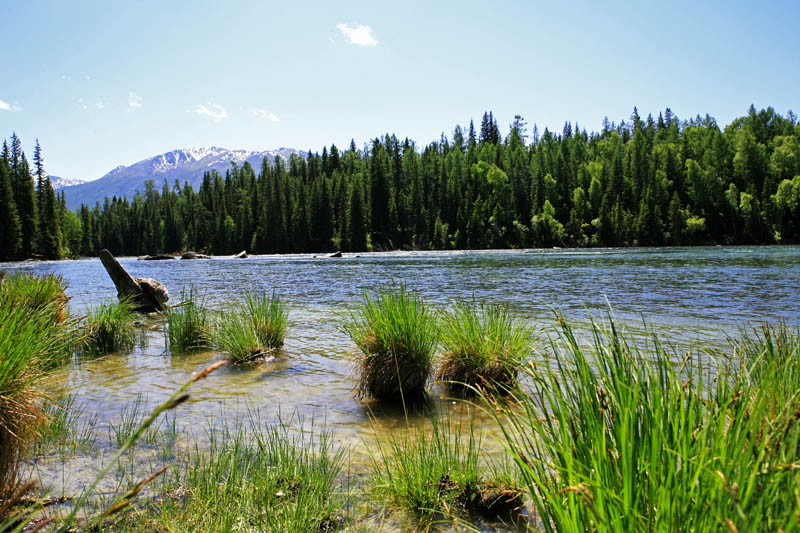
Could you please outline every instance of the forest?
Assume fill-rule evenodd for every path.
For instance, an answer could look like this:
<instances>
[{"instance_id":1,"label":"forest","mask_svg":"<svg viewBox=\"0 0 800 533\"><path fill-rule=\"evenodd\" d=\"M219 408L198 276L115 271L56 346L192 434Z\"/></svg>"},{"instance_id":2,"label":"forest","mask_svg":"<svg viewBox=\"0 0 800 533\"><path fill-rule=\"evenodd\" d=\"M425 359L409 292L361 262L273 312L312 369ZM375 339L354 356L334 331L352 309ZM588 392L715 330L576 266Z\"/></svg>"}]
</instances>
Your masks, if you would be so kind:
<instances>
[{"instance_id":1,"label":"forest","mask_svg":"<svg viewBox=\"0 0 800 533\"><path fill-rule=\"evenodd\" d=\"M64 195L55 193L44 169L42 151L37 139L32 170L15 133L3 143L0 166L0 260L94 256L103 247L120 256L195 250L213 254L322 252L339 249L352 252L400 249L462 249L800 243L800 125L792 110L783 117L772 108L757 110L753 107L722 129L709 114L681 121L670 109L642 119L635 107L628 121L603 121L601 131L591 133L568 121L560 133L531 127L517 114L504 137L492 112L485 112L479 126L460 127L423 147L388 134L359 148L353 142L343 151L332 145L302 157L294 155L287 161L263 162L260 168L233 165L225 173L207 172L198 191L187 184L151 183L133 198L106 198L102 205L82 206L77 213L67 210Z\"/></svg>"}]
</instances>

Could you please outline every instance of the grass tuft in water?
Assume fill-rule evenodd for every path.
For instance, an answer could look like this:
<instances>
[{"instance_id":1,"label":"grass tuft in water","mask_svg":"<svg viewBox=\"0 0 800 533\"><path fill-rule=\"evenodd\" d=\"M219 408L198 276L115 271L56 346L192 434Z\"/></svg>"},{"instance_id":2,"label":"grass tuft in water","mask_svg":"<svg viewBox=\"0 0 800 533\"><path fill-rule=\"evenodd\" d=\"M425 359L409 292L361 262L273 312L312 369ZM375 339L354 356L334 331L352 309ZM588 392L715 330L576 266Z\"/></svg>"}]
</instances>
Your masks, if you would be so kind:
<instances>
[{"instance_id":1,"label":"grass tuft in water","mask_svg":"<svg viewBox=\"0 0 800 533\"><path fill-rule=\"evenodd\" d=\"M336 529L345 511L344 498L337 492L336 479L341 474L345 450L332 451L330 434L307 428L295 433L283 424L266 428L255 423L249 430L225 430L212 434L209 452L196 457L170 480L174 489L172 497L165 497L150 505L147 513L131 521L131 528L138 531L168 530L199 531L257 531L316 532Z\"/></svg>"},{"instance_id":2,"label":"grass tuft in water","mask_svg":"<svg viewBox=\"0 0 800 533\"><path fill-rule=\"evenodd\" d=\"M247 294L242 304L221 314L216 331L216 341L219 349L226 353L233 362L246 362L256 360L276 351L283 345L288 324L288 309L280 297L275 292L269 297L266 293L254 294Z\"/></svg>"},{"instance_id":3,"label":"grass tuft in water","mask_svg":"<svg viewBox=\"0 0 800 533\"><path fill-rule=\"evenodd\" d=\"M212 325L205 299L197 294L194 288L181 291L181 302L179 306L165 309L166 323L166 341L168 349L174 353L184 353L210 347L212 336Z\"/></svg>"},{"instance_id":4,"label":"grass tuft in water","mask_svg":"<svg viewBox=\"0 0 800 533\"><path fill-rule=\"evenodd\" d=\"M443 356L436 373L436 379L447 384L451 391L468 394L480 387L499 392L507 391L516 387L518 374L532 351L532 331L524 322L514 319L504 305L479 305L468 302L457 302L452 310L442 312L441 342L443 349Z\"/></svg>"},{"instance_id":5,"label":"grass tuft in water","mask_svg":"<svg viewBox=\"0 0 800 533\"><path fill-rule=\"evenodd\" d=\"M86 323L86 339L83 345L83 354L95 357L130 349L134 346L136 339L134 327L135 315L130 301L124 300L102 304L98 307L89 311Z\"/></svg>"},{"instance_id":6,"label":"grass tuft in water","mask_svg":"<svg viewBox=\"0 0 800 533\"><path fill-rule=\"evenodd\" d=\"M544 531L659 531L664 530L711 531L789 530L798 527L800 469L796 468L800 439L800 335L797 330L768 326L735 342L732 355L714 360L705 349L692 349L683 357L666 349L654 334L644 340L629 339L611 320L605 325L593 324L591 343L579 343L566 321L559 317L560 337L552 342L552 368L532 371L533 393L517 397L505 416L495 415ZM484 397L496 414L502 400Z\"/></svg>"},{"instance_id":7,"label":"grass tuft in water","mask_svg":"<svg viewBox=\"0 0 800 533\"><path fill-rule=\"evenodd\" d=\"M476 436L472 424L465 432L461 425L452 426L448 417L432 416L429 427L423 424L411 428L400 437L391 437L387 445L379 444L379 456L373 459L373 484L376 494L428 524L437 519L455 518L468 512L472 512L491 517L508 517L510 513L522 507L521 491L509 484L510 477L485 477L479 464L481 441Z\"/></svg>"},{"instance_id":8,"label":"grass tuft in water","mask_svg":"<svg viewBox=\"0 0 800 533\"><path fill-rule=\"evenodd\" d=\"M351 314L345 329L362 353L359 361L360 376L356 391L358 398L398 399L423 393L431 371L434 351L437 341L436 321L421 297L401 286L390 289L382 289L375 298L364 292L362 301Z\"/></svg>"}]
</instances>

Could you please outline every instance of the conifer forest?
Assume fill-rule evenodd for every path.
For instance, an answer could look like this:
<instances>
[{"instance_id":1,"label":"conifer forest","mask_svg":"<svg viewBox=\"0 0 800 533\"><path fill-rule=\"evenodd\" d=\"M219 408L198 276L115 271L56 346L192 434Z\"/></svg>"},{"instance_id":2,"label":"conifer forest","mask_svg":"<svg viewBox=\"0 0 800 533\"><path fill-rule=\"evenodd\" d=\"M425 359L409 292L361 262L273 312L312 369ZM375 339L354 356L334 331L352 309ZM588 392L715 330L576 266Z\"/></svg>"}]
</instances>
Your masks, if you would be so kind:
<instances>
[{"instance_id":1,"label":"conifer forest","mask_svg":"<svg viewBox=\"0 0 800 533\"><path fill-rule=\"evenodd\" d=\"M593 247L800 243L800 124L791 110L784 117L771 108L757 110L752 105L746 113L723 128L710 116L680 119L669 109L642 119L635 107L629 119L615 123L605 119L599 132L591 132L567 121L559 133L530 127L520 115L502 130L492 112L485 113L477 128L472 122L424 146L387 134L359 148L353 141L345 150L333 146L270 164L233 166L223 174L207 172L198 191L184 183L152 183L133 198L106 198L102 205L82 206L77 213L67 210L64 194L55 192L45 171L43 153L37 139L31 166L15 133L3 143L0 174L0 260L93 256L104 248L119 256L199 250L220 255L246 250L256 254L407 249L478 249L548 247Z\"/></svg>"}]
</instances>

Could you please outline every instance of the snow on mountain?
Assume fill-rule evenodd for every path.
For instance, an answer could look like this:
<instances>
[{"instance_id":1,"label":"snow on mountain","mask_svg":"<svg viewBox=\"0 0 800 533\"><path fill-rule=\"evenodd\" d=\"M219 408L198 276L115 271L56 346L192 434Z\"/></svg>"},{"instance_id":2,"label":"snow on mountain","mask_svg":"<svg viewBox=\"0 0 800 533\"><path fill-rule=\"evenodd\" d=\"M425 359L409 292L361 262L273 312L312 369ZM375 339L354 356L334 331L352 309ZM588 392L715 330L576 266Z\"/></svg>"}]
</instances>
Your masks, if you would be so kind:
<instances>
[{"instance_id":1,"label":"snow on mountain","mask_svg":"<svg viewBox=\"0 0 800 533\"><path fill-rule=\"evenodd\" d=\"M197 190L202 182L203 174L208 171L216 170L223 175L234 163L239 167L248 161L258 174L265 157L271 165L277 156L286 161L293 153L305 157L306 153L298 150L287 148L263 151L229 150L217 147L202 148L178 149L138 162L129 166L119 166L97 180L64 187L67 205L71 209L78 209L82 203L92 207L97 202L103 202L105 198L114 196L131 198L138 192L144 192L146 182L152 180L160 191L165 181L171 186L177 181L182 186L186 181Z\"/></svg>"},{"instance_id":2,"label":"snow on mountain","mask_svg":"<svg viewBox=\"0 0 800 533\"><path fill-rule=\"evenodd\" d=\"M87 182L85 180L65 178L57 176L49 176L52 187L57 190L67 187L82 184Z\"/></svg>"}]
</instances>

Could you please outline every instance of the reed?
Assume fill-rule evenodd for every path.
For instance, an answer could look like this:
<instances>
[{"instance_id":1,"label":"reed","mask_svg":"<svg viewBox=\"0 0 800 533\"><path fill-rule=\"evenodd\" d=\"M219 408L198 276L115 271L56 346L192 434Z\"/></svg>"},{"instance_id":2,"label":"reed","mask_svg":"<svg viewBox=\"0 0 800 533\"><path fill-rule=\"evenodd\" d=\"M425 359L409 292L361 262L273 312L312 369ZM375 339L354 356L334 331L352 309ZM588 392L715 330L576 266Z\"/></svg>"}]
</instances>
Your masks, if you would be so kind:
<instances>
[{"instance_id":1,"label":"reed","mask_svg":"<svg viewBox=\"0 0 800 533\"><path fill-rule=\"evenodd\" d=\"M682 357L666 349L654 333L644 341L631 341L610 319L606 325L593 324L591 344L579 343L568 323L559 316L560 338L552 340L552 368L530 370L534 391L526 396L517 395L503 416L495 414L544 531L629 531L716 530L739 531L793 529L800 506L796 493L800 481L797 454L800 444L800 365L798 332L767 327L763 333L747 336L725 357L711 358L707 349L695 348ZM493 414L510 403L483 395ZM786 391L781 404L775 402L776 391Z\"/></svg>"},{"instance_id":2,"label":"reed","mask_svg":"<svg viewBox=\"0 0 800 533\"><path fill-rule=\"evenodd\" d=\"M504 392L517 387L517 376L532 351L533 332L524 322L514 319L505 305L483 305L462 301L455 304L453 310L442 312L441 341L443 355L436 373L436 379L446 384L451 391L467 395L481 387L497 392Z\"/></svg>"},{"instance_id":3,"label":"reed","mask_svg":"<svg viewBox=\"0 0 800 533\"><path fill-rule=\"evenodd\" d=\"M89 310L87 320L85 325L86 337L81 350L86 355L95 357L132 349L136 340L136 336L134 328L135 315L131 303L127 300L123 299L117 302L104 303L93 309Z\"/></svg>"},{"instance_id":4,"label":"reed","mask_svg":"<svg viewBox=\"0 0 800 533\"><path fill-rule=\"evenodd\" d=\"M356 393L359 399L371 397L383 400L396 399L423 393L431 372L434 352L438 333L435 319L420 296L407 290L404 285L390 289L382 289L375 298L364 292L362 301L351 314L344 329L362 352L359 359L360 375Z\"/></svg>"},{"instance_id":5,"label":"reed","mask_svg":"<svg viewBox=\"0 0 800 533\"><path fill-rule=\"evenodd\" d=\"M166 324L166 341L168 349L174 353L184 353L210 347L212 339L212 323L205 299L197 294L196 290L192 287L188 291L184 289L181 293L181 305L174 307L165 308Z\"/></svg>"},{"instance_id":6,"label":"reed","mask_svg":"<svg viewBox=\"0 0 800 533\"><path fill-rule=\"evenodd\" d=\"M221 314L217 325L216 340L218 347L227 354L232 361L239 363L257 360L277 351L283 345L288 324L288 309L280 297L275 292L270 296L264 293L246 295L244 301L239 305Z\"/></svg>"}]
</instances>

